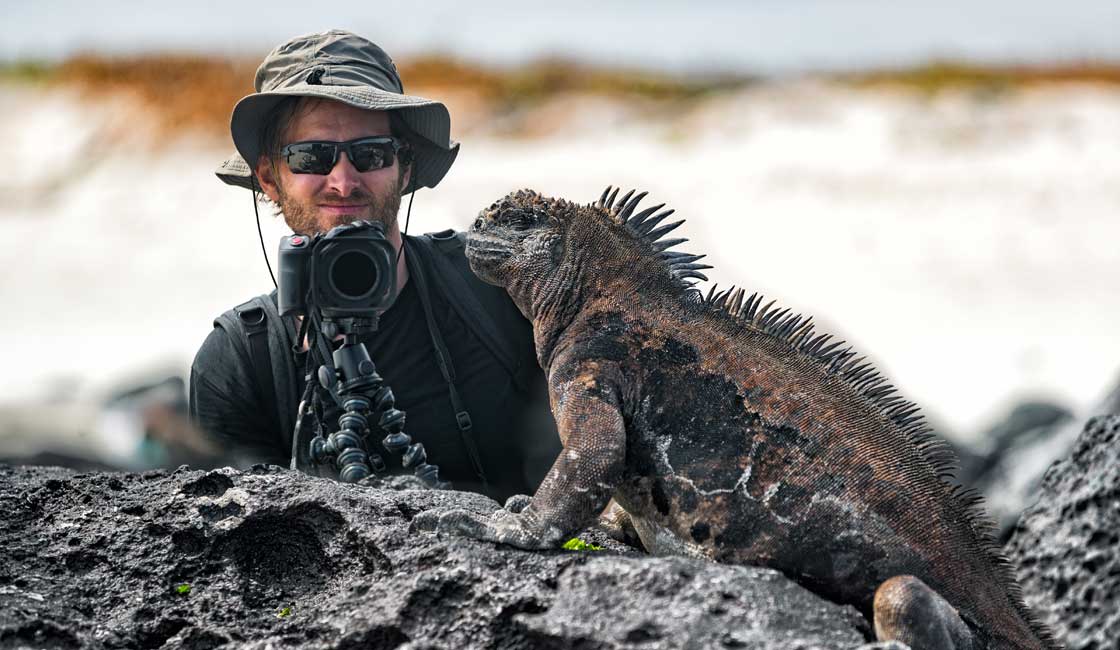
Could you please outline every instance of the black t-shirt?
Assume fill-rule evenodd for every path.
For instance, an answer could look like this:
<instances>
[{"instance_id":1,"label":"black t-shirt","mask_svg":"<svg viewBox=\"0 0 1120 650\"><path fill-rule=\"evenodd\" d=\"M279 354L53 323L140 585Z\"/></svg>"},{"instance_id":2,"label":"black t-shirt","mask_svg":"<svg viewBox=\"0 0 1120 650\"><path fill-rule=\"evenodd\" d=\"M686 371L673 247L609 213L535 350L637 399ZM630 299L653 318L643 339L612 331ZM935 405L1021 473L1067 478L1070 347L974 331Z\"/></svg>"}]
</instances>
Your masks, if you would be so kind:
<instances>
[{"instance_id":1,"label":"black t-shirt","mask_svg":"<svg viewBox=\"0 0 1120 650\"><path fill-rule=\"evenodd\" d=\"M378 331L362 338L380 375L393 390L397 407L407 413L404 432L425 446L429 462L439 466L441 479L452 481L455 488L484 492L499 500L518 493L532 494L561 448L548 407L543 372L534 372L529 386L521 388L432 282L428 283L434 319L443 338L456 373L455 385L472 421L472 433L490 489L483 490L458 427L447 384L437 364L434 347L415 280L407 282L391 307L380 318ZM291 451L285 447L276 416L265 411L251 364L223 328L215 328L203 343L192 366L190 409L196 423L240 460L287 465ZM383 434L375 425L369 440L377 441L372 450L384 457L392 472L401 472L399 457L389 455L379 444ZM302 395L305 352L296 355L299 391ZM329 422L328 431L337 430L337 422ZM311 434L305 434L303 443L309 443Z\"/></svg>"}]
</instances>

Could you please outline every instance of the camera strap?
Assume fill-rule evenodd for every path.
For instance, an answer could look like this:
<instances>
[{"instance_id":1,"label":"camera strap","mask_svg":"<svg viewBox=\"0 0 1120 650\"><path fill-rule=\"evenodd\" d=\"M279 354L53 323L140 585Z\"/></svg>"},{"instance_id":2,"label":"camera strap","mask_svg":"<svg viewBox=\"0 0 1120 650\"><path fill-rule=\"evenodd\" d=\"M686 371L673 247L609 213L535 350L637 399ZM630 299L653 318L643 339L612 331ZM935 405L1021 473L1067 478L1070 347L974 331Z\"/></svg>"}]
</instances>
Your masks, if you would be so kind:
<instances>
[{"instance_id":1,"label":"camera strap","mask_svg":"<svg viewBox=\"0 0 1120 650\"><path fill-rule=\"evenodd\" d=\"M456 376L453 364L434 316L429 289L422 267L412 256L406 256L406 261L412 281L416 282L419 295L435 351L436 360L442 375L447 384L451 403L454 411L457 427L473 467L485 490L489 489L488 481L485 474L478 449L474 439L472 421L455 385Z\"/></svg>"}]
</instances>

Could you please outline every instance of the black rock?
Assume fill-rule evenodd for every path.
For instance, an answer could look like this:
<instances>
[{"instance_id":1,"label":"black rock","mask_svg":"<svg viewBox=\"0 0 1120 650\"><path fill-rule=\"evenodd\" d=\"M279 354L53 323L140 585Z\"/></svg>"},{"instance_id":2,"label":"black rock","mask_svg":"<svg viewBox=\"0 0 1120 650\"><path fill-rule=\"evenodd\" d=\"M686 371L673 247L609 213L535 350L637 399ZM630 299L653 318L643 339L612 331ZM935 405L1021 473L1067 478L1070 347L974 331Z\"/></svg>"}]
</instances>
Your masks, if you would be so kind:
<instances>
[{"instance_id":1,"label":"black rock","mask_svg":"<svg viewBox=\"0 0 1120 650\"><path fill-rule=\"evenodd\" d=\"M987 447L984 464L976 470L978 475L989 471L1010 449L1032 445L1045 438L1057 426L1070 420L1074 416L1069 409L1054 403L1039 401L1029 401L1018 404L1002 419L983 433L982 437Z\"/></svg>"},{"instance_id":2,"label":"black rock","mask_svg":"<svg viewBox=\"0 0 1120 650\"><path fill-rule=\"evenodd\" d=\"M960 481L984 496L986 509L996 524L996 534L999 539L1005 540L1024 510L1037 498L1042 476L1051 464L1064 456L1072 445L1080 428L1076 425L1070 426L1073 416L1069 410L1058 405L1044 402L1027 402L1015 406L1005 418L985 432L982 437L985 447L978 456L967 454L961 457Z\"/></svg>"},{"instance_id":3,"label":"black rock","mask_svg":"<svg viewBox=\"0 0 1120 650\"><path fill-rule=\"evenodd\" d=\"M590 530L580 536L605 550L529 552L482 542L410 532L410 520L425 509L453 506L486 513L498 507L486 497L468 493L347 485L271 467L243 473L232 469L79 474L59 468L0 466L0 549L0 647L119 648L635 648L853 648L867 641L869 626L856 610L824 601L773 571L677 558L650 558Z\"/></svg>"},{"instance_id":4,"label":"black rock","mask_svg":"<svg viewBox=\"0 0 1120 650\"><path fill-rule=\"evenodd\" d=\"M1038 502L1026 511L1015 529L1007 548L1008 554L1017 564L1026 602L1071 650L1115 648L1120 635L1120 416L1094 418L1087 425L1067 458L1053 465L1045 474Z\"/></svg>"},{"instance_id":5,"label":"black rock","mask_svg":"<svg viewBox=\"0 0 1120 650\"><path fill-rule=\"evenodd\" d=\"M1105 396L1096 407L1097 414L1115 414L1120 415L1120 380L1118 380L1110 391Z\"/></svg>"},{"instance_id":6,"label":"black rock","mask_svg":"<svg viewBox=\"0 0 1120 650\"><path fill-rule=\"evenodd\" d=\"M1094 416L1120 414L1120 380L1105 395L1090 407L1075 414L1061 406L1045 402L1026 402L1017 406L1001 421L981 436L981 446L975 450L956 446L962 464L956 478L964 485L975 489L984 496L986 509L995 521L997 537L1005 542L1024 510L1038 499L1043 475L1053 463L1069 455L1083 429L1084 423Z\"/></svg>"}]
</instances>

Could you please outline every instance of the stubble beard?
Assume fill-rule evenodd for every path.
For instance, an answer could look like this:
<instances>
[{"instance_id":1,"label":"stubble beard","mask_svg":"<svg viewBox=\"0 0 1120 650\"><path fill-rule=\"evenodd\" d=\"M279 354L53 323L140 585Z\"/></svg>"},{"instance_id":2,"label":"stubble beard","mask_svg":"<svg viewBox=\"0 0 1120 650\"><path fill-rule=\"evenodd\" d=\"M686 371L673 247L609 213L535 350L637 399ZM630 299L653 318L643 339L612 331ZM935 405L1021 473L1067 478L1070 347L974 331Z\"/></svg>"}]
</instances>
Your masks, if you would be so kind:
<instances>
[{"instance_id":1,"label":"stubble beard","mask_svg":"<svg viewBox=\"0 0 1120 650\"><path fill-rule=\"evenodd\" d=\"M403 174L400 174L393 188L383 196L376 196L362 190L358 190L345 198L347 203L365 203L370 206L366 214L349 216L343 215L332 217L326 223L320 220L315 202L321 199L326 202L341 201L341 197L333 195L322 195L312 198L311 203L303 203L287 194L281 183L277 185L279 211L283 214L286 223L294 233L309 235L321 234L334 227L358 220L381 222L388 233L396 221L400 206Z\"/></svg>"}]
</instances>

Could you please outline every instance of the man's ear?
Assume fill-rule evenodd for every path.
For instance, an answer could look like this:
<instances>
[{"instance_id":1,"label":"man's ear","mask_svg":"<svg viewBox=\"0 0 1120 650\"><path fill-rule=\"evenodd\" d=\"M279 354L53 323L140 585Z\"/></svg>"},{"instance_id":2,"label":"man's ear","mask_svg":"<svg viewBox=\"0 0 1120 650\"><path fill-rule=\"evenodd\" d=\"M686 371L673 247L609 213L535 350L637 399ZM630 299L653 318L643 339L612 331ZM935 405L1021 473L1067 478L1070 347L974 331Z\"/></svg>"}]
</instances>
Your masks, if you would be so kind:
<instances>
[{"instance_id":1,"label":"man's ear","mask_svg":"<svg viewBox=\"0 0 1120 650\"><path fill-rule=\"evenodd\" d=\"M405 167L403 176L401 184L402 189L408 187L411 179L411 174L413 170L413 163L410 161Z\"/></svg>"},{"instance_id":2,"label":"man's ear","mask_svg":"<svg viewBox=\"0 0 1120 650\"><path fill-rule=\"evenodd\" d=\"M275 176L275 168L272 163L271 159L264 155L261 155L258 160L255 172L258 181L263 191L268 198L275 203L279 203L279 195L278 180Z\"/></svg>"}]
</instances>

